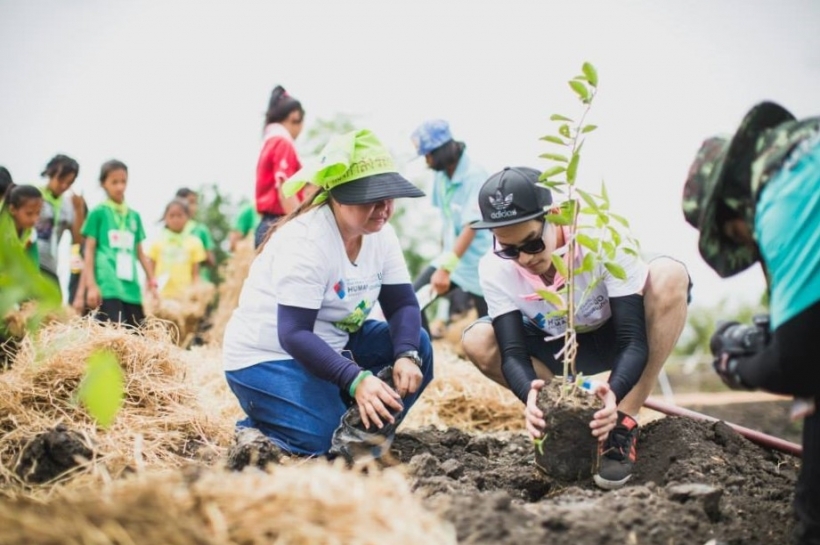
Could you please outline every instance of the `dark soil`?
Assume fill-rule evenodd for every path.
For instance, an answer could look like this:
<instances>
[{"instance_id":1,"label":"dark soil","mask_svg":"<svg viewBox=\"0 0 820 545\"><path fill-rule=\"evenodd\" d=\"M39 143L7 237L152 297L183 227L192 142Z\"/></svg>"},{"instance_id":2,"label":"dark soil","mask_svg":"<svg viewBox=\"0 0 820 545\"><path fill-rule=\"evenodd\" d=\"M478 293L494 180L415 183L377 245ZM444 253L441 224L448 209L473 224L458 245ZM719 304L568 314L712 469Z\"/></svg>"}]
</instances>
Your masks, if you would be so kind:
<instances>
[{"instance_id":1,"label":"dark soil","mask_svg":"<svg viewBox=\"0 0 820 545\"><path fill-rule=\"evenodd\" d=\"M53 429L35 436L23 449L14 471L20 478L29 483L38 484L54 480L73 468L92 459L93 453L90 447L86 443L82 435L63 426L59 425Z\"/></svg>"},{"instance_id":2,"label":"dark soil","mask_svg":"<svg viewBox=\"0 0 820 545\"><path fill-rule=\"evenodd\" d=\"M441 509L445 517L456 526L460 543L526 544L571 543L596 544L704 544L713 539L730 544L788 543L793 524L791 501L799 460L752 444L723 423L707 423L669 416L644 427L638 443L638 460L634 476L624 489L609 492L598 490L588 476L570 486L547 476L534 466L534 447L524 434L473 435L453 428L441 431L430 428L398 434L391 453L407 464L416 490L432 508Z\"/></svg>"},{"instance_id":3,"label":"dark soil","mask_svg":"<svg viewBox=\"0 0 820 545\"><path fill-rule=\"evenodd\" d=\"M601 408L602 404L598 398L587 394L577 388L569 388L556 380L542 388L538 396L537 405L544 412L546 423L545 434L535 451L535 464L555 481L566 483L574 483L580 480L586 480L594 474L598 465L598 449L597 440L591 435L589 426L595 412Z\"/></svg>"}]
</instances>

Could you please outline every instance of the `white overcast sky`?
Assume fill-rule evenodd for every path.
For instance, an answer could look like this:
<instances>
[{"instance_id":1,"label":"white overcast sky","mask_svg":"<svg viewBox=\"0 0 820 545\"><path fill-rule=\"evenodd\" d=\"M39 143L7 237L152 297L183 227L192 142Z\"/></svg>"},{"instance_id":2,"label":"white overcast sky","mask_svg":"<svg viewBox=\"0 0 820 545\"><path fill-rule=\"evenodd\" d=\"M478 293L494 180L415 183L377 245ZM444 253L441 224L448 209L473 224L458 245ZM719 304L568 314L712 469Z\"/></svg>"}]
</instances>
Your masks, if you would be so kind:
<instances>
[{"instance_id":1,"label":"white overcast sky","mask_svg":"<svg viewBox=\"0 0 820 545\"><path fill-rule=\"evenodd\" d=\"M10 169L17 183L38 183L39 173L52 155L66 152L82 164L77 187L93 205L103 199L96 180L101 163L114 156L129 164L128 200L152 226L177 187L216 182L235 196L251 195L264 111L271 88L281 82L307 108L307 123L339 113L354 114L405 159L413 153L408 135L424 118L448 118L457 139L467 142L471 156L492 172L506 165L546 166L537 156L547 148L538 138L551 130L550 113L575 113L577 107L565 83L587 59L597 66L602 86L589 121L600 126L587 142L581 166L581 185L595 190L605 178L616 210L628 216L645 250L669 253L687 262L695 283L695 301L708 306L725 297L756 301L764 287L759 269L722 281L699 259L695 231L683 221L679 201L685 174L701 141L710 134L732 132L748 108L761 99L777 100L800 116L817 115L820 84L820 1L743 0L463 1L427 0L401 1L206 1L0 0L0 163ZM429 177L417 161L408 166L408 175Z\"/></svg>"}]
</instances>

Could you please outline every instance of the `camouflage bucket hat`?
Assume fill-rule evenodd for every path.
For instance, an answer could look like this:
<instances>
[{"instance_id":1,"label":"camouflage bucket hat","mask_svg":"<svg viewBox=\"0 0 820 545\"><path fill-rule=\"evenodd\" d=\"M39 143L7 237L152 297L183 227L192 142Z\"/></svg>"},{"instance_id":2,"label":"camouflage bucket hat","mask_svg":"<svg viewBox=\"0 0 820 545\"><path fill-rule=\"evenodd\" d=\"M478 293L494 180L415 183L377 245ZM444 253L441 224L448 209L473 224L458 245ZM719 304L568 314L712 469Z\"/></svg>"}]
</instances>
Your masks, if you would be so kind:
<instances>
[{"instance_id":1,"label":"camouflage bucket hat","mask_svg":"<svg viewBox=\"0 0 820 545\"><path fill-rule=\"evenodd\" d=\"M751 167L758 153L757 140L765 131L785 122L795 120L794 116L782 107L772 102L764 102L755 106L746 114L734 136L730 140L723 137L712 137L703 142L690 169L684 188L682 206L685 220L699 230L699 251L704 260L723 278L739 273L754 264L758 258L757 252L726 237L718 223L719 208L725 208L735 213L752 227L754 222L755 198L751 188Z\"/></svg>"}]
</instances>

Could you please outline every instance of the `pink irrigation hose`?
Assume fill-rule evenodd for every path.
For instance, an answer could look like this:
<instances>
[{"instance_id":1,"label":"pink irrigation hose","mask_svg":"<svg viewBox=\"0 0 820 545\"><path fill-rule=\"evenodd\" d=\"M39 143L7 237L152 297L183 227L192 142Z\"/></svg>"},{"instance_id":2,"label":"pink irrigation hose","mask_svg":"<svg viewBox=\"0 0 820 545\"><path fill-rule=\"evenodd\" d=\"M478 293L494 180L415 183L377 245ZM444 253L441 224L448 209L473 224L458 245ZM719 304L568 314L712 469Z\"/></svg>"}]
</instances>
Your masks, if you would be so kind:
<instances>
[{"instance_id":1,"label":"pink irrigation hose","mask_svg":"<svg viewBox=\"0 0 820 545\"><path fill-rule=\"evenodd\" d=\"M757 444L799 457L802 457L802 446L755 430L724 421L724 423L751 441ZM719 421L720 419L664 402L651 399L647 399L644 406L650 409L658 411L671 416L682 416L701 421Z\"/></svg>"}]
</instances>

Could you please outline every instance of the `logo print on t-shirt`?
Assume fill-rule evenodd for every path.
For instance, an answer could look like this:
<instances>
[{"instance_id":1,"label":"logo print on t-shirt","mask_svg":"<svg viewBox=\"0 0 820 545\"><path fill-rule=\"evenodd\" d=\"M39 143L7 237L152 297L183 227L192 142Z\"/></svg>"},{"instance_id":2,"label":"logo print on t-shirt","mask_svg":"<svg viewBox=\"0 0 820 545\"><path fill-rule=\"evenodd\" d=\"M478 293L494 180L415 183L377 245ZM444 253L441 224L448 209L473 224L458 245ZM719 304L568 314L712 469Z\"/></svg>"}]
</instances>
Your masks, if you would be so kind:
<instances>
[{"instance_id":1,"label":"logo print on t-shirt","mask_svg":"<svg viewBox=\"0 0 820 545\"><path fill-rule=\"evenodd\" d=\"M546 319L543 313L538 313L532 320L538 328L543 329L546 325Z\"/></svg>"},{"instance_id":2,"label":"logo print on t-shirt","mask_svg":"<svg viewBox=\"0 0 820 545\"><path fill-rule=\"evenodd\" d=\"M343 331L349 333L353 333L359 330L368 316L373 307L372 303L366 300L362 300L356 307L353 312L348 315L344 319L334 323L334 326Z\"/></svg>"},{"instance_id":3,"label":"logo print on t-shirt","mask_svg":"<svg viewBox=\"0 0 820 545\"><path fill-rule=\"evenodd\" d=\"M333 287L335 292L340 299L344 299L346 295L346 288L344 280L340 279Z\"/></svg>"}]
</instances>

